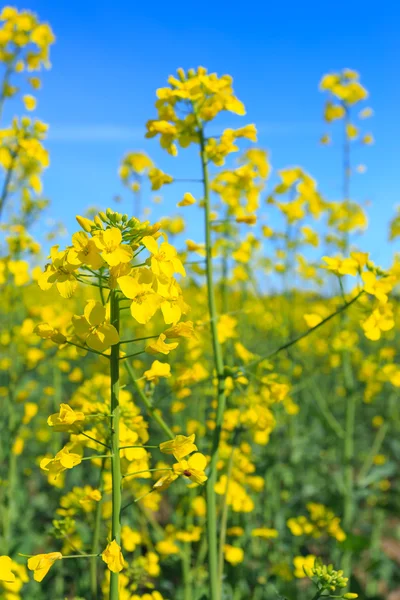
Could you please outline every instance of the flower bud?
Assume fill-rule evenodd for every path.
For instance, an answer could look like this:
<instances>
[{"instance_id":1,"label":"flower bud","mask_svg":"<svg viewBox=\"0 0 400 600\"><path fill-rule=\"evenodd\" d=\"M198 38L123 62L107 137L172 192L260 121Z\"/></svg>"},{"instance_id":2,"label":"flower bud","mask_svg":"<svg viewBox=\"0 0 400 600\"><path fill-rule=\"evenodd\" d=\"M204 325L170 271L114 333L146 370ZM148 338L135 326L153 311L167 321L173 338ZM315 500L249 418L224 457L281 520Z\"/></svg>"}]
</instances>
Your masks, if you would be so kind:
<instances>
[{"instance_id":1,"label":"flower bud","mask_svg":"<svg viewBox=\"0 0 400 600\"><path fill-rule=\"evenodd\" d=\"M86 218L79 215L77 215L76 218L77 221L84 231L89 232L90 232L92 227L94 227L94 222Z\"/></svg>"},{"instance_id":2,"label":"flower bud","mask_svg":"<svg viewBox=\"0 0 400 600\"><path fill-rule=\"evenodd\" d=\"M348 600L352 600L358 598L358 594L356 593L346 593L343 597L343 599Z\"/></svg>"}]
</instances>

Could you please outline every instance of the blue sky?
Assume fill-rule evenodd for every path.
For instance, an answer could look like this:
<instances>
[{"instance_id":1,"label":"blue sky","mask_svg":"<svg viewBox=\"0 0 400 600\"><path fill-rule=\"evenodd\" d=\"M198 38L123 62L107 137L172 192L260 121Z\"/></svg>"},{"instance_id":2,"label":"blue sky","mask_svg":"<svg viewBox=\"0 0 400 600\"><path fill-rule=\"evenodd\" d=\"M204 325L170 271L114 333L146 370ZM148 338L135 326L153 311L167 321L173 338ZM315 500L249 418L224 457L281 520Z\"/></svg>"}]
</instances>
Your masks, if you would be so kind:
<instances>
[{"instance_id":1,"label":"blue sky","mask_svg":"<svg viewBox=\"0 0 400 600\"><path fill-rule=\"evenodd\" d=\"M194 155L183 151L178 159L171 160L155 143L143 139L145 121L154 116L155 91L177 67L205 66L211 70L233 75L236 94L247 106L246 118L225 117L224 124L235 127L253 121L259 128L259 145L270 150L272 165L276 169L297 163L317 178L322 192L330 199L340 198L340 145L321 149L317 140L325 130L322 118L323 97L318 91L318 83L323 73L349 67L360 71L364 85L371 91L368 103L375 111L374 117L364 124L376 137L376 145L355 150L355 162L368 165L367 174L354 177L353 196L360 201L369 201L370 229L363 242L377 261L386 262L393 249L387 242L387 224L399 202L397 181L400 132L398 115L399 95L398 69L399 47L396 31L400 11L395 2L384 2L381 9L372 0L284 2L174 2L98 1L26 0L17 8L29 8L52 25L57 41L52 52L53 69L44 75L44 88L39 92L37 116L50 124L49 147L52 164L45 177L45 193L51 199L50 218L64 220L70 232L74 230L74 216L90 206L113 206L113 196L121 193L125 199L120 208L129 212L132 200L119 183L117 169L121 158L127 150L146 150L165 171L196 178L199 171ZM175 205L184 191L196 192L196 188L176 188L164 192L165 202L154 210L152 218L177 212ZM201 241L197 208L191 210L188 236Z\"/></svg>"}]
</instances>

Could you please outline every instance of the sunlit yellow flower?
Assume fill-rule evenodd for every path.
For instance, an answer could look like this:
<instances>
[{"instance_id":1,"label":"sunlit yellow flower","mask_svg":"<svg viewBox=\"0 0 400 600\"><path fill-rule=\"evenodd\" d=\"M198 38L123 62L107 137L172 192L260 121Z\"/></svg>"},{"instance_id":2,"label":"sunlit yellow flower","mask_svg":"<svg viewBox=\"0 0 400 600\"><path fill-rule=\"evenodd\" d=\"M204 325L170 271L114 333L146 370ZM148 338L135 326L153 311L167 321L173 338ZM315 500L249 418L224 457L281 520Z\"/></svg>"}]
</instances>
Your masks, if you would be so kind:
<instances>
[{"instance_id":1,"label":"sunlit yellow flower","mask_svg":"<svg viewBox=\"0 0 400 600\"><path fill-rule=\"evenodd\" d=\"M42 554L36 555L28 559L28 569L34 571L34 580L40 582L42 581L49 571L53 565L55 561L62 559L62 554L59 552L51 552L53 553Z\"/></svg>"},{"instance_id":2,"label":"sunlit yellow flower","mask_svg":"<svg viewBox=\"0 0 400 600\"><path fill-rule=\"evenodd\" d=\"M150 369L145 371L144 376L148 381L152 381L157 382L160 377L164 377L167 378L171 376L171 369L170 365L166 363L162 363L156 359L152 364Z\"/></svg>"},{"instance_id":3,"label":"sunlit yellow flower","mask_svg":"<svg viewBox=\"0 0 400 600\"><path fill-rule=\"evenodd\" d=\"M81 463L82 457L78 454L70 452L68 448L65 447L57 453L54 458L43 458L40 463L40 468L45 471L48 471L50 475L54 475L55 480L64 470L71 469L75 466Z\"/></svg>"},{"instance_id":4,"label":"sunlit yellow flower","mask_svg":"<svg viewBox=\"0 0 400 600\"><path fill-rule=\"evenodd\" d=\"M48 417L47 424L51 427L53 427L54 431L73 431L76 429L76 425L83 422L85 418L84 412L75 411L68 405L64 403L61 403L59 412L51 415Z\"/></svg>"},{"instance_id":5,"label":"sunlit yellow flower","mask_svg":"<svg viewBox=\"0 0 400 600\"><path fill-rule=\"evenodd\" d=\"M39 287L44 291L50 289L54 283L55 283L60 295L65 298L70 298L76 290L77 282L74 272L78 267L78 265L74 265L68 262L68 251L58 251L58 246L52 246L50 253L51 263L47 265L45 270L40 276L38 280Z\"/></svg>"},{"instance_id":6,"label":"sunlit yellow flower","mask_svg":"<svg viewBox=\"0 0 400 600\"><path fill-rule=\"evenodd\" d=\"M175 349L179 345L177 342L169 344L165 343L166 335L161 333L157 340L148 344L145 348L145 352L153 354L161 353L167 355L170 351Z\"/></svg>"},{"instance_id":7,"label":"sunlit yellow flower","mask_svg":"<svg viewBox=\"0 0 400 600\"><path fill-rule=\"evenodd\" d=\"M106 310L102 304L93 300L89 300L86 305L84 311L84 316L79 316L75 315L72 320L73 326L76 334L80 339L86 343L88 347L101 353L113 345L118 344L119 340L119 335L114 326L110 324L106 318Z\"/></svg>"},{"instance_id":8,"label":"sunlit yellow flower","mask_svg":"<svg viewBox=\"0 0 400 600\"><path fill-rule=\"evenodd\" d=\"M195 438L195 434L189 436L177 435L174 440L163 442L159 445L161 452L172 455L178 460L182 459L189 454L198 450L197 446L194 443Z\"/></svg>"},{"instance_id":9,"label":"sunlit yellow flower","mask_svg":"<svg viewBox=\"0 0 400 600\"><path fill-rule=\"evenodd\" d=\"M142 240L142 242L152 255L150 261L152 271L156 276L163 275L167 277L172 277L174 273L179 273L184 276L186 273L181 261L177 256L177 252L175 248L166 242L162 242L159 248L157 242L152 236L145 236Z\"/></svg>"},{"instance_id":10,"label":"sunlit yellow flower","mask_svg":"<svg viewBox=\"0 0 400 600\"><path fill-rule=\"evenodd\" d=\"M113 227L98 233L93 239L96 246L99 250L104 261L110 266L116 266L122 263L129 263L133 256L133 252L130 246L122 243L122 232L117 228Z\"/></svg>"},{"instance_id":11,"label":"sunlit yellow flower","mask_svg":"<svg viewBox=\"0 0 400 600\"><path fill-rule=\"evenodd\" d=\"M186 460L182 460L177 463L173 465L174 470L177 475L183 475L191 480L196 483L200 484L204 483L207 479L204 470L207 464L207 459L202 453L197 452L192 455Z\"/></svg>"},{"instance_id":12,"label":"sunlit yellow flower","mask_svg":"<svg viewBox=\"0 0 400 600\"><path fill-rule=\"evenodd\" d=\"M7 556L3 555L0 558L0 581L7 582L15 582L15 576L11 569L13 564L11 558Z\"/></svg>"},{"instance_id":13,"label":"sunlit yellow flower","mask_svg":"<svg viewBox=\"0 0 400 600\"><path fill-rule=\"evenodd\" d=\"M101 555L102 559L107 565L110 571L114 573L119 573L124 567L124 559L122 554L121 549L115 539L108 544L106 548Z\"/></svg>"}]
</instances>

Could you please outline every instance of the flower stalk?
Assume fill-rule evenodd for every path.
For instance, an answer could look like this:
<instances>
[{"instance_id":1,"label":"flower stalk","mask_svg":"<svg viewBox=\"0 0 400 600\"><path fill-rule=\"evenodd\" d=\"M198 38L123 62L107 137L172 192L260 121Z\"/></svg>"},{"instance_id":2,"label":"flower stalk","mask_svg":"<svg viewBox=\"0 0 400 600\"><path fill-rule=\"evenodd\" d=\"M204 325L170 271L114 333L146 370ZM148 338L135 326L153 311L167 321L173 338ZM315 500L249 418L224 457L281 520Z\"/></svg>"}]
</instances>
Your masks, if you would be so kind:
<instances>
[{"instance_id":1,"label":"flower stalk","mask_svg":"<svg viewBox=\"0 0 400 600\"><path fill-rule=\"evenodd\" d=\"M217 409L216 420L211 452L210 471L206 489L207 507L209 574L210 600L220 600L220 584L218 571L218 548L217 515L215 485L217 480L217 470L218 452L226 400L224 366L222 350L218 338L217 323L217 313L213 275L212 253L210 196L209 179L203 127L199 123L200 149L203 179L204 197L205 232L206 256L206 274L208 301L215 370L217 378Z\"/></svg>"},{"instance_id":2,"label":"flower stalk","mask_svg":"<svg viewBox=\"0 0 400 600\"><path fill-rule=\"evenodd\" d=\"M120 521L122 488L121 463L119 449L119 427L120 417L119 394L119 344L114 344L111 349L110 364L111 394L111 413L112 417L111 422L110 443L112 452L111 459L112 485L112 539L116 541L119 546L121 542L121 525ZM118 297L113 289L110 296L110 311L111 315L110 322L119 333L119 308ZM118 600L119 596L119 572L111 572L110 585L110 600Z\"/></svg>"}]
</instances>

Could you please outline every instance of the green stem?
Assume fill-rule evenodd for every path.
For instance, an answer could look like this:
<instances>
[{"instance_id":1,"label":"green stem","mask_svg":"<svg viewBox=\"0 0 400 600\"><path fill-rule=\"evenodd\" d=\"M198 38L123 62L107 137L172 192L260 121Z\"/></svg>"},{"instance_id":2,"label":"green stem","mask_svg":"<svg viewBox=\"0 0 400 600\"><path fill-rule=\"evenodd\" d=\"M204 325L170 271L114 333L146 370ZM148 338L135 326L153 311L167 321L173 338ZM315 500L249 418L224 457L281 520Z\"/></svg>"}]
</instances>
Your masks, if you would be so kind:
<instances>
[{"instance_id":1,"label":"green stem","mask_svg":"<svg viewBox=\"0 0 400 600\"><path fill-rule=\"evenodd\" d=\"M191 560L191 544L187 543L185 548L181 551L182 574L183 578L184 590L184 600L192 600L192 583Z\"/></svg>"},{"instance_id":2,"label":"green stem","mask_svg":"<svg viewBox=\"0 0 400 600\"><path fill-rule=\"evenodd\" d=\"M357 396L354 392L353 387L353 378L350 358L347 351L343 357L343 362L345 381L345 385L347 392L346 398L347 400L346 407L345 426L344 449L344 482L345 486L343 512L343 525L346 533L350 533L352 529L355 511L354 494L354 436ZM344 552L342 564L342 567L347 576L351 578L352 556L352 551L349 549Z\"/></svg>"},{"instance_id":3,"label":"green stem","mask_svg":"<svg viewBox=\"0 0 400 600\"><path fill-rule=\"evenodd\" d=\"M96 555L99 551L100 530L101 524L102 511L103 493L102 497L96 506L94 525L92 544L92 553ZM97 558L93 557L90 562L90 580L91 596L92 600L97 600L98 596L98 574L97 569L98 563ZM99 479L99 488L101 488L103 474L105 466L105 458L102 462Z\"/></svg>"},{"instance_id":4,"label":"green stem","mask_svg":"<svg viewBox=\"0 0 400 600\"><path fill-rule=\"evenodd\" d=\"M153 407L151 402L144 392L140 387L136 379L132 368L130 364L126 362L124 365L127 371L136 390L147 409L149 413L154 419L170 439L172 439L175 437L173 432L165 422L163 418L159 412Z\"/></svg>"},{"instance_id":5,"label":"green stem","mask_svg":"<svg viewBox=\"0 0 400 600\"><path fill-rule=\"evenodd\" d=\"M219 550L219 578L221 589L221 596L222 594L222 589L224 566L224 549L226 538L227 524L229 508L228 501L229 486L232 474L234 453L235 451L235 446L233 446L231 452L228 463L227 470L227 475L226 488L225 493L223 499L221 521L220 533Z\"/></svg>"},{"instance_id":6,"label":"green stem","mask_svg":"<svg viewBox=\"0 0 400 600\"><path fill-rule=\"evenodd\" d=\"M115 540L119 546L121 542L121 525L120 521L122 488L121 465L119 449L119 427L120 417L119 394L119 344L114 344L111 349L110 364L111 388L111 414L112 414L110 443L112 454L111 462L112 482L112 540ZM110 321L119 333L119 306L117 296L114 290L110 294ZM118 600L119 596L119 574L111 572L110 585L110 600Z\"/></svg>"},{"instance_id":7,"label":"green stem","mask_svg":"<svg viewBox=\"0 0 400 600\"><path fill-rule=\"evenodd\" d=\"M79 435L82 435L87 438L91 440L104 447L109 449L109 446L103 442L102 442L86 433L80 430Z\"/></svg>"},{"instance_id":8,"label":"green stem","mask_svg":"<svg viewBox=\"0 0 400 600\"><path fill-rule=\"evenodd\" d=\"M217 479L217 472L218 452L226 401L224 367L222 351L218 338L217 325L217 312L214 288L212 254L212 245L210 220L210 195L209 180L203 126L199 121L200 151L203 177L204 197L206 260L206 272L207 290L215 370L217 377L217 410L215 427L211 452L210 470L207 485L206 495L207 501L208 553L209 559L209 578L210 600L220 600L220 584L218 574L218 554L217 515L215 486Z\"/></svg>"}]
</instances>

